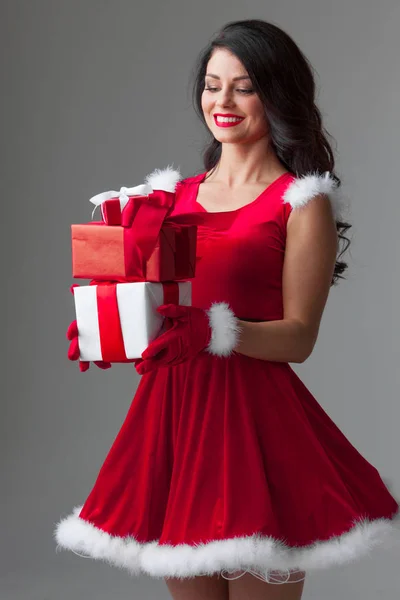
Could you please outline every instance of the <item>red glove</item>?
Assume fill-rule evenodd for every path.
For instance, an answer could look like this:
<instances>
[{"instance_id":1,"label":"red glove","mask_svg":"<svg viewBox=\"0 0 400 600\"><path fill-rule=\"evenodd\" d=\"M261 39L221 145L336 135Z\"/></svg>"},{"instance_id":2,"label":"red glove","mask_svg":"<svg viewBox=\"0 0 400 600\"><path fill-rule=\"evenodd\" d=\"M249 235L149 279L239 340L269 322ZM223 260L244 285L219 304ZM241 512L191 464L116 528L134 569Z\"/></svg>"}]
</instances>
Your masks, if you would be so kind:
<instances>
[{"instance_id":1,"label":"red glove","mask_svg":"<svg viewBox=\"0 0 400 600\"><path fill-rule=\"evenodd\" d=\"M79 359L78 329L76 319L69 326L67 332L67 339L71 341L68 351L68 356L69 360L74 361ZM83 361L79 360L79 367L81 372L85 372L89 369L90 365L89 361ZM95 365L102 369L107 369L111 367L111 363L102 361L94 361Z\"/></svg>"},{"instance_id":2,"label":"red glove","mask_svg":"<svg viewBox=\"0 0 400 600\"><path fill-rule=\"evenodd\" d=\"M227 303L222 302L213 304L208 311L190 306L185 306L170 304L159 306L157 311L166 318L167 331L163 333L152 342L142 354L142 361L135 364L137 372L141 375L163 366L173 366L195 357L199 353L205 350L214 355L227 356L232 353L237 343L239 334L238 320Z\"/></svg>"},{"instance_id":3,"label":"red glove","mask_svg":"<svg viewBox=\"0 0 400 600\"><path fill-rule=\"evenodd\" d=\"M77 321L75 319L69 326L66 335L68 340L71 342L68 351L68 356L69 360L74 361L79 359L80 354L79 350ZM89 361L79 361L79 367L81 372L85 372L89 369L90 365ZM94 361L95 365L102 369L107 369L111 367L111 363L102 361ZM74 294L74 288L79 286L77 284L73 284L70 288L71 293Z\"/></svg>"}]
</instances>

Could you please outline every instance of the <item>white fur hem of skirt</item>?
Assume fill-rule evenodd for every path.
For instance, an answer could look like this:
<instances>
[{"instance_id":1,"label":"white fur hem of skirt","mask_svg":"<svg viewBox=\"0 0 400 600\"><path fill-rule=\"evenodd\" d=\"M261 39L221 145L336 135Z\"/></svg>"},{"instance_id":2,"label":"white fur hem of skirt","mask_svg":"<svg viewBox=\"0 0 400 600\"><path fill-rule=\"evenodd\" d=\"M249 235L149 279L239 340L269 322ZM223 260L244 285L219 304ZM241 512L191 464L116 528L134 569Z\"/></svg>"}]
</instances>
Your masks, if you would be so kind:
<instances>
[{"instance_id":1,"label":"white fur hem of skirt","mask_svg":"<svg viewBox=\"0 0 400 600\"><path fill-rule=\"evenodd\" d=\"M58 523L55 532L55 538L59 547L70 550L82 556L105 561L112 565L125 569L135 575L145 574L157 578L171 577L186 578L202 575L210 575L226 570L230 571L254 569L266 574L272 570L280 571L295 570L308 572L338 565L343 565L368 555L376 547L390 548L399 543L399 532L400 512L394 519L360 520L356 521L348 532L325 541L318 541L309 546L297 547L289 547L277 540L256 534L249 536L210 541L206 543L170 545L158 545L157 541L139 543L132 537L123 538L110 535L79 517L81 507L76 507L72 514Z\"/></svg>"}]
</instances>

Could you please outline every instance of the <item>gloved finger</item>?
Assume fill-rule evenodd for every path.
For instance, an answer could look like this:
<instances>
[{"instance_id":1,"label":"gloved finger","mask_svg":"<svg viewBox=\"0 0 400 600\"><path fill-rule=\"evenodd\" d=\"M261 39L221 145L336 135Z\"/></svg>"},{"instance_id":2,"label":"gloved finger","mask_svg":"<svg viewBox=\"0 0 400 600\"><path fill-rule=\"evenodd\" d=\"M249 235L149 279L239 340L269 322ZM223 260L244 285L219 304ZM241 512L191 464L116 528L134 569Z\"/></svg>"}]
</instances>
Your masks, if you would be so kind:
<instances>
[{"instance_id":1,"label":"gloved finger","mask_svg":"<svg viewBox=\"0 0 400 600\"><path fill-rule=\"evenodd\" d=\"M151 360L157 362L158 366L172 366L178 364L184 360L185 360L182 339L178 337L172 341L168 345L165 349L156 356L152 358L146 360Z\"/></svg>"},{"instance_id":2,"label":"gloved finger","mask_svg":"<svg viewBox=\"0 0 400 600\"><path fill-rule=\"evenodd\" d=\"M74 293L74 288L79 287L79 284L72 284L69 289L70 289L70 291L73 295Z\"/></svg>"},{"instance_id":3,"label":"gloved finger","mask_svg":"<svg viewBox=\"0 0 400 600\"><path fill-rule=\"evenodd\" d=\"M135 368L138 373L139 373L138 368L138 366L142 364L143 362L143 360L141 359L139 360L135 360L134 365Z\"/></svg>"},{"instance_id":4,"label":"gloved finger","mask_svg":"<svg viewBox=\"0 0 400 600\"><path fill-rule=\"evenodd\" d=\"M135 366L136 370L139 375L144 375L144 374L157 369L161 366L157 360L147 359L149 360L144 360L140 363L136 365Z\"/></svg>"},{"instance_id":5,"label":"gloved finger","mask_svg":"<svg viewBox=\"0 0 400 600\"><path fill-rule=\"evenodd\" d=\"M129 363L133 363L135 367L137 363L142 362L142 359L140 358L137 358L133 359L128 359L125 361L123 362Z\"/></svg>"},{"instance_id":6,"label":"gloved finger","mask_svg":"<svg viewBox=\"0 0 400 600\"><path fill-rule=\"evenodd\" d=\"M94 361L94 364L101 369L105 370L111 368L111 366L112 366L110 362L100 361Z\"/></svg>"},{"instance_id":7,"label":"gloved finger","mask_svg":"<svg viewBox=\"0 0 400 600\"><path fill-rule=\"evenodd\" d=\"M75 319L69 326L67 332L66 331L66 336L68 340L72 340L74 338L78 337L78 331L77 322Z\"/></svg>"},{"instance_id":8,"label":"gloved finger","mask_svg":"<svg viewBox=\"0 0 400 600\"><path fill-rule=\"evenodd\" d=\"M127 362L133 362L135 366L140 363L144 361L143 360L142 358L135 358L137 359L132 359Z\"/></svg>"},{"instance_id":9,"label":"gloved finger","mask_svg":"<svg viewBox=\"0 0 400 600\"><path fill-rule=\"evenodd\" d=\"M144 351L141 356L144 360L156 357L159 353L166 349L176 338L178 334L179 335L175 329L170 329L158 337L152 342L149 345Z\"/></svg>"},{"instance_id":10,"label":"gloved finger","mask_svg":"<svg viewBox=\"0 0 400 600\"><path fill-rule=\"evenodd\" d=\"M166 317L173 318L179 318L187 315L187 308L189 307L173 304L166 304L158 307L157 310L158 313Z\"/></svg>"},{"instance_id":11,"label":"gloved finger","mask_svg":"<svg viewBox=\"0 0 400 600\"><path fill-rule=\"evenodd\" d=\"M143 360L141 364L135 365L136 369L139 374L143 374L161 367L173 366L182 362L185 360L182 349L182 342L179 338L165 348L157 356Z\"/></svg>"},{"instance_id":12,"label":"gloved finger","mask_svg":"<svg viewBox=\"0 0 400 600\"><path fill-rule=\"evenodd\" d=\"M80 353L79 348L78 338L74 338L71 342L68 351L68 359L74 361L74 360L78 360L79 358Z\"/></svg>"},{"instance_id":13,"label":"gloved finger","mask_svg":"<svg viewBox=\"0 0 400 600\"><path fill-rule=\"evenodd\" d=\"M79 368L81 372L87 372L85 371L89 370L90 364L88 361L79 361Z\"/></svg>"},{"instance_id":14,"label":"gloved finger","mask_svg":"<svg viewBox=\"0 0 400 600\"><path fill-rule=\"evenodd\" d=\"M169 345L168 349L163 359L163 363L166 366L173 366L182 362L186 359L183 347L182 339L180 337L175 340L173 344Z\"/></svg>"},{"instance_id":15,"label":"gloved finger","mask_svg":"<svg viewBox=\"0 0 400 600\"><path fill-rule=\"evenodd\" d=\"M166 317L164 318L163 327L164 331L166 331L174 327L174 323L175 323L173 319L168 317Z\"/></svg>"}]
</instances>

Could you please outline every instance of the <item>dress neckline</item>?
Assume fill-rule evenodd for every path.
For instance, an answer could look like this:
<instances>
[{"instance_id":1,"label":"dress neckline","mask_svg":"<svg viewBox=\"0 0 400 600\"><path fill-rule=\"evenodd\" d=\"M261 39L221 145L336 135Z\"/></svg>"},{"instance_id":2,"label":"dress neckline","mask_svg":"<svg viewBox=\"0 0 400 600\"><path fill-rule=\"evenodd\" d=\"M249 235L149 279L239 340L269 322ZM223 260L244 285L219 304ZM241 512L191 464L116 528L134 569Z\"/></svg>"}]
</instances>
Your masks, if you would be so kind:
<instances>
[{"instance_id":1,"label":"dress neckline","mask_svg":"<svg viewBox=\"0 0 400 600\"><path fill-rule=\"evenodd\" d=\"M193 203L199 207L200 211L209 214L225 214L223 213L232 214L237 213L255 205L260 201L273 189L283 180L288 177L293 177L292 173L288 172L283 173L270 183L254 200L239 208L227 211L209 211L202 206L197 200L199 189L200 184L204 181L207 175L207 171L200 174L196 177L195 186L195 190L193 198Z\"/></svg>"}]
</instances>

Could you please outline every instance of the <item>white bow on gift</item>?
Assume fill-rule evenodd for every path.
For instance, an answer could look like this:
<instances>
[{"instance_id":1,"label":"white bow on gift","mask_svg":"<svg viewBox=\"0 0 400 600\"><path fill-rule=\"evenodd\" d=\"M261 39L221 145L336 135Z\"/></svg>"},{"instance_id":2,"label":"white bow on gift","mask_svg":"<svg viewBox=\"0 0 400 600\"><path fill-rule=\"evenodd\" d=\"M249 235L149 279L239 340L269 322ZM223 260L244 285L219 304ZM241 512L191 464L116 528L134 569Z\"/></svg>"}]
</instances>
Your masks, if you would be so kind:
<instances>
[{"instance_id":1,"label":"white bow on gift","mask_svg":"<svg viewBox=\"0 0 400 600\"><path fill-rule=\"evenodd\" d=\"M121 187L120 191L114 191L112 190L98 194L91 198L90 197L90 202L95 205L92 214L92 218L97 207L104 203L106 201L112 199L118 198L120 202L121 212L131 196L146 195L153 193L153 188L148 184L142 184L137 186L128 188L129 187Z\"/></svg>"},{"instance_id":2,"label":"white bow on gift","mask_svg":"<svg viewBox=\"0 0 400 600\"><path fill-rule=\"evenodd\" d=\"M168 166L164 169L156 169L145 178L145 183L134 187L121 187L120 191L109 191L98 194L90 199L90 202L95 205L92 214L92 219L96 208L108 200L115 198L120 199L121 212L131 196L142 195L149 195L155 190L162 190L174 192L177 184L181 176L179 170L172 166Z\"/></svg>"}]
</instances>

